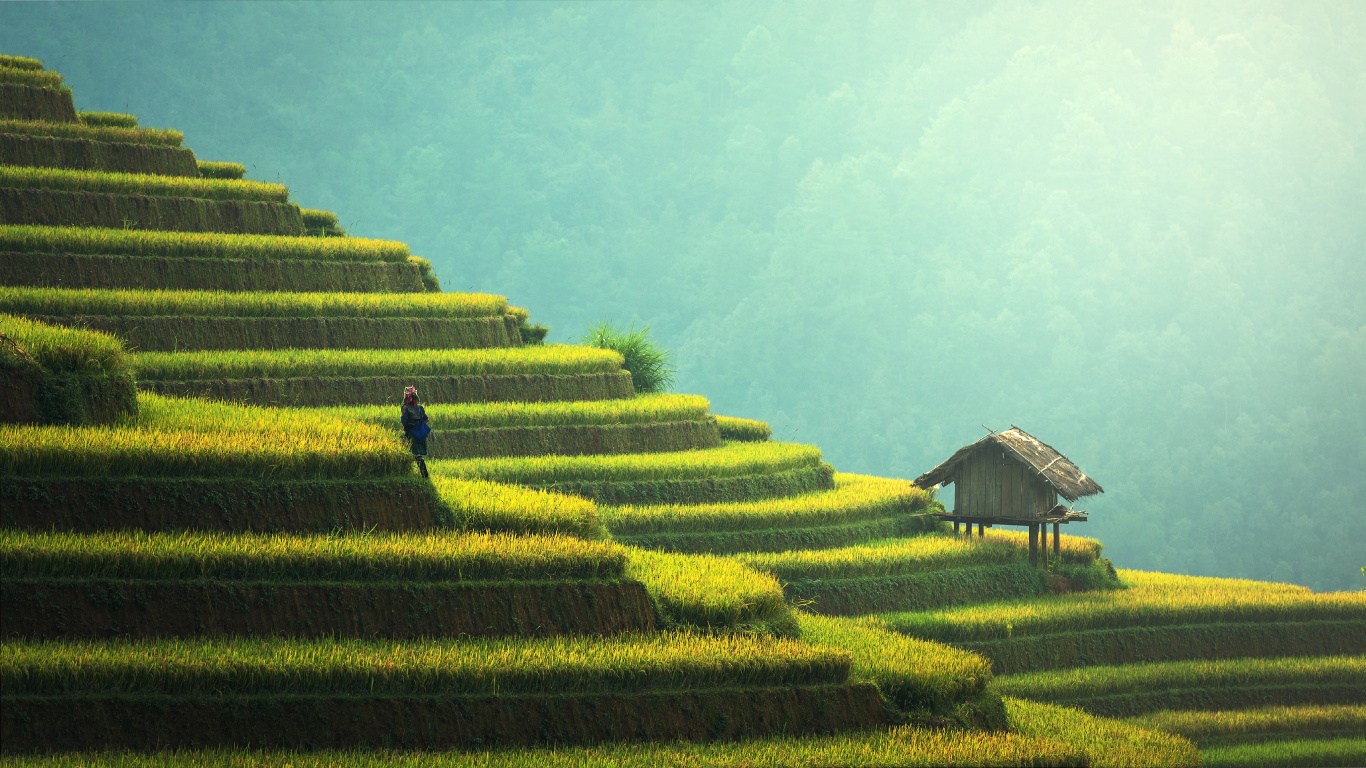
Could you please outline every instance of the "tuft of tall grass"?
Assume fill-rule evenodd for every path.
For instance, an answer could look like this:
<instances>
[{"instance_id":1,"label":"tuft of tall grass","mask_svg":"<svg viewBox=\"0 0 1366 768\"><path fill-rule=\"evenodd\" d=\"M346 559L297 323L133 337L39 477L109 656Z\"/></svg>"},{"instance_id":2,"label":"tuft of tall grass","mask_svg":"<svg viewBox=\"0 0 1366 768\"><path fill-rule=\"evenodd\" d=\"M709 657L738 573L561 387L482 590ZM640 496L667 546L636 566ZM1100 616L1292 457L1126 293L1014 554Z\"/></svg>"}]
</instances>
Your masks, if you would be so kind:
<instances>
[{"instance_id":1,"label":"tuft of tall grass","mask_svg":"<svg viewBox=\"0 0 1366 768\"><path fill-rule=\"evenodd\" d=\"M500 316L506 306L506 298L487 294L443 293L414 293L392 294L374 293L174 291L150 290L78 289L0 286L0 311L42 316L99 315L139 316L276 317L406 317L459 318Z\"/></svg>"},{"instance_id":2,"label":"tuft of tall grass","mask_svg":"<svg viewBox=\"0 0 1366 768\"><path fill-rule=\"evenodd\" d=\"M572 579L619 579L625 574L625 550L610 544L560 536L520 536L474 532L337 535L190 533L154 533L115 531L87 534L52 532L31 533L0 530L0 560L7 578L184 580L214 580L264 582L410 582L545 581Z\"/></svg>"},{"instance_id":3,"label":"tuft of tall grass","mask_svg":"<svg viewBox=\"0 0 1366 768\"><path fill-rule=\"evenodd\" d=\"M0 133L87 140L117 143L140 144L175 147L181 147L184 137L181 132L169 129L145 128L128 129L115 127L93 126L77 122L57 122L3 118L0 122Z\"/></svg>"},{"instance_id":4,"label":"tuft of tall grass","mask_svg":"<svg viewBox=\"0 0 1366 768\"><path fill-rule=\"evenodd\" d=\"M721 628L764 623L780 625L791 620L791 611L784 599L782 588L771 576L757 572L733 560L706 555L683 555L628 548L627 576L643 584L662 612L674 622L712 628Z\"/></svg>"},{"instance_id":5,"label":"tuft of tall grass","mask_svg":"<svg viewBox=\"0 0 1366 768\"><path fill-rule=\"evenodd\" d=\"M138 127L138 119L135 115L123 113L88 111L79 111L77 115L79 121L87 125L105 127L111 127L129 129L134 129Z\"/></svg>"},{"instance_id":6,"label":"tuft of tall grass","mask_svg":"<svg viewBox=\"0 0 1366 768\"><path fill-rule=\"evenodd\" d=\"M630 371L635 389L639 393L666 392L674 384L676 372L672 352L657 347L651 340L649 325L636 330L634 319L628 329L622 329L606 319L589 326L584 336L579 339L585 345L602 349L609 349L619 352L624 358L623 367Z\"/></svg>"},{"instance_id":7,"label":"tuft of tall grass","mask_svg":"<svg viewBox=\"0 0 1366 768\"><path fill-rule=\"evenodd\" d=\"M406 376L479 376L483 375L608 373L621 370L621 358L618 353L569 345L544 345L531 347L507 348L418 350L261 350L135 353L132 358L142 381L179 381L213 379ZM402 389L394 394L394 403L401 403Z\"/></svg>"},{"instance_id":8,"label":"tuft of tall grass","mask_svg":"<svg viewBox=\"0 0 1366 768\"><path fill-rule=\"evenodd\" d=\"M455 527L469 531L496 531L529 534L571 536L588 539L601 537L602 533L598 523L596 506L592 501L578 497L480 480L463 480L434 476L430 480L452 515Z\"/></svg>"},{"instance_id":9,"label":"tuft of tall grass","mask_svg":"<svg viewBox=\"0 0 1366 768\"><path fill-rule=\"evenodd\" d=\"M910 514L925 508L933 496L932 492L917 488L904 480L836 473L834 477L835 488L792 497L745 502L688 505L678 504L603 507L601 511L605 525L615 534L634 535L656 533L738 531L839 525L898 514Z\"/></svg>"},{"instance_id":10,"label":"tuft of tall grass","mask_svg":"<svg viewBox=\"0 0 1366 768\"><path fill-rule=\"evenodd\" d=\"M677 632L598 638L575 637L437 640L417 643L353 640L219 639L34 643L0 642L0 681L7 696L89 695L93 691L137 695L209 696L267 694L281 695L447 696L586 693L842 683L849 673L849 654L788 639L734 635L716 636Z\"/></svg>"},{"instance_id":11,"label":"tuft of tall grass","mask_svg":"<svg viewBox=\"0 0 1366 768\"><path fill-rule=\"evenodd\" d=\"M595 481L618 482L650 480L678 480L767 474L820 465L822 452L813 446L775 442L771 443L728 443L719 448L652 454L569 456L503 457L433 461L428 465L432 473L453 477L532 485L541 485L569 481Z\"/></svg>"},{"instance_id":12,"label":"tuft of tall grass","mask_svg":"<svg viewBox=\"0 0 1366 768\"><path fill-rule=\"evenodd\" d=\"M1192 743L1184 738L1157 730L1133 726L1124 722L1092 715L1078 709L1006 697L1004 701L1012 731L1022 736L1053 739L1087 755L1089 765L1099 768L1145 768L1149 766L1197 767L1202 765L1200 753Z\"/></svg>"},{"instance_id":13,"label":"tuft of tall grass","mask_svg":"<svg viewBox=\"0 0 1366 768\"><path fill-rule=\"evenodd\" d=\"M179 232L133 229L0 224L0 251L21 252L53 252L95 255L126 255L263 260L381 261L407 263L411 254L406 243L358 238L327 238L219 233L215 232Z\"/></svg>"},{"instance_id":14,"label":"tuft of tall grass","mask_svg":"<svg viewBox=\"0 0 1366 768\"><path fill-rule=\"evenodd\" d=\"M25 357L48 371L69 373L110 374L128 371L130 361L121 341L109 334L50 325L7 314L0 314L0 335L13 343L0 345L0 368L19 363Z\"/></svg>"},{"instance_id":15,"label":"tuft of tall grass","mask_svg":"<svg viewBox=\"0 0 1366 768\"><path fill-rule=\"evenodd\" d=\"M247 170L245 166L239 163L214 161L197 161L197 166L202 178L213 179L239 180L243 178Z\"/></svg>"},{"instance_id":16,"label":"tuft of tall grass","mask_svg":"<svg viewBox=\"0 0 1366 768\"><path fill-rule=\"evenodd\" d=\"M1347 619L1366 617L1366 593L1354 592L1315 594L1306 588L1253 581L1159 574L1122 570L1119 577L1130 586L1123 590L1083 593L987 604L921 613L890 614L885 617L895 629L915 636L953 642L987 641L1022 635L1040 635L1084 630L1190 624Z\"/></svg>"},{"instance_id":17,"label":"tuft of tall grass","mask_svg":"<svg viewBox=\"0 0 1366 768\"><path fill-rule=\"evenodd\" d=\"M234 180L53 168L0 165L0 186L20 188L48 189L62 191L82 191L130 195L186 197L214 200L228 200L289 203L289 189L281 184Z\"/></svg>"},{"instance_id":18,"label":"tuft of tall grass","mask_svg":"<svg viewBox=\"0 0 1366 768\"><path fill-rule=\"evenodd\" d=\"M734 441L765 441L771 438L772 430L766 422L755 420L717 415L716 418L719 429L724 439Z\"/></svg>"}]
</instances>

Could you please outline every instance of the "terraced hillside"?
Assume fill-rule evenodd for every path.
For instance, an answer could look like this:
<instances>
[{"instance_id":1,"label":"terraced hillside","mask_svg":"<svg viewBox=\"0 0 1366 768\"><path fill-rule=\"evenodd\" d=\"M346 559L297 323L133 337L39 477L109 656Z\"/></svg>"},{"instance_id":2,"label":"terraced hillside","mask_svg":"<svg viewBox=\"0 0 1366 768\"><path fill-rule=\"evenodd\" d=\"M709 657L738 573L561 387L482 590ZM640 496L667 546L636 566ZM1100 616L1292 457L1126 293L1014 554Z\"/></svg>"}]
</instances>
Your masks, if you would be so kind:
<instances>
[{"instance_id":1,"label":"terraced hillside","mask_svg":"<svg viewBox=\"0 0 1366 768\"><path fill-rule=\"evenodd\" d=\"M704 396L638 392L615 351L544 343L545 330L501 296L442 292L427 263L401 243L348 237L331 213L301 208L284 186L248 181L241 164L198 161L178 131L140 128L134 116L78 112L60 77L34 60L0 56L0 362L5 394L0 432L0 680L0 727L6 764L319 762L495 764L797 764L1198 765L1200 753L1285 736L1353 755L1349 735L1359 718L1365 611L1360 595L1315 595L1293 587L1113 571L1096 540L1065 536L1048 571L1030 565L1023 535L956 536L933 516L943 505L906 481L837 473L814 447L773 441L765 423L713 414ZM429 480L419 476L397 426L397 404L404 386L417 385L434 426ZM1114 689L1076 669L1094 663L1128 688ZM1282 709L1220 715L1265 700Z\"/></svg>"}]
</instances>

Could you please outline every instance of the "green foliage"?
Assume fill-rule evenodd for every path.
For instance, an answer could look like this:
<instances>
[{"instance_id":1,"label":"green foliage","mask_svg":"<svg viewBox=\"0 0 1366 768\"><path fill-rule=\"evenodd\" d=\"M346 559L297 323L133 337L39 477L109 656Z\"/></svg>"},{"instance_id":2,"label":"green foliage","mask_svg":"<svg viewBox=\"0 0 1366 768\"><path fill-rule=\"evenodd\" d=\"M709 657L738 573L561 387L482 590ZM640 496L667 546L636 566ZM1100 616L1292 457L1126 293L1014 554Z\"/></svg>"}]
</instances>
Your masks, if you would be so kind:
<instances>
[{"instance_id":1,"label":"green foliage","mask_svg":"<svg viewBox=\"0 0 1366 768\"><path fill-rule=\"evenodd\" d=\"M506 299L500 296L472 293L406 294L309 292L305 293L141 290L105 290L17 287L0 287L0 311L33 315L200 316L217 317L344 317L465 318L501 316L506 308Z\"/></svg>"},{"instance_id":2,"label":"green foliage","mask_svg":"<svg viewBox=\"0 0 1366 768\"><path fill-rule=\"evenodd\" d=\"M1274 706L1232 711L1160 711L1130 718L1125 721L1134 726L1160 730L1188 738L1203 748L1249 741L1280 741L1299 738L1323 739L1366 732L1366 705L1303 705L1291 707Z\"/></svg>"},{"instance_id":3,"label":"green foliage","mask_svg":"<svg viewBox=\"0 0 1366 768\"><path fill-rule=\"evenodd\" d=\"M395 350L256 350L185 352L142 352L131 356L142 380L184 380L230 378L355 377L388 375L401 376L459 376L482 375L602 373L620 370L622 358L615 352L594 350L572 345L548 345L525 348ZM401 403L402 391L401 386L386 398L390 403ZM424 397L424 402L441 402Z\"/></svg>"},{"instance_id":4,"label":"green foliage","mask_svg":"<svg viewBox=\"0 0 1366 768\"><path fill-rule=\"evenodd\" d=\"M1232 745L1201 750L1201 756L1207 768L1275 768L1290 767L1325 768L1329 766L1359 766L1366 762L1366 738L1358 735L1334 739L1301 739L1258 744Z\"/></svg>"},{"instance_id":5,"label":"green foliage","mask_svg":"<svg viewBox=\"0 0 1366 768\"><path fill-rule=\"evenodd\" d=\"M110 127L128 129L138 129L138 118L131 114L108 112L93 112L81 111L76 114L79 121L87 125L102 127Z\"/></svg>"},{"instance_id":6,"label":"green foliage","mask_svg":"<svg viewBox=\"0 0 1366 768\"><path fill-rule=\"evenodd\" d=\"M579 339L583 344L600 349L609 349L619 352L624 358L623 368L631 372L634 386L638 393L666 392L674 384L676 371L672 352L658 347L652 342L649 325L636 330L634 320L629 328L624 330L607 320L602 320L589 326L584 336Z\"/></svg>"},{"instance_id":7,"label":"green foliage","mask_svg":"<svg viewBox=\"0 0 1366 768\"><path fill-rule=\"evenodd\" d=\"M411 255L407 245L401 242L355 238L332 238L286 237L208 232L169 232L148 230L20 225L0 224L0 250L17 252L54 252L99 255L111 254L201 258L272 259L339 261L384 261L406 263Z\"/></svg>"},{"instance_id":8,"label":"green foliage","mask_svg":"<svg viewBox=\"0 0 1366 768\"><path fill-rule=\"evenodd\" d=\"M202 580L266 582L437 582L588 579L621 578L627 558L620 547L561 536L519 536L479 533L421 533L317 536L290 534L157 533L113 531L94 534L0 532L0 560L7 578Z\"/></svg>"},{"instance_id":9,"label":"green foliage","mask_svg":"<svg viewBox=\"0 0 1366 768\"><path fill-rule=\"evenodd\" d=\"M217 200L231 200L288 203L290 194L286 185L237 180L201 179L178 176L164 176L141 173L124 173L83 170L10 166L0 166L0 186L137 195L187 197ZM170 229L173 227L153 227L157 229Z\"/></svg>"},{"instance_id":10,"label":"green foliage","mask_svg":"<svg viewBox=\"0 0 1366 768\"><path fill-rule=\"evenodd\" d=\"M180 147L183 141L183 133L171 129L143 128L132 129L102 126L93 126L77 122L63 122L17 119L0 117L0 133L45 137L55 137L82 140L173 147Z\"/></svg>"},{"instance_id":11,"label":"green foliage","mask_svg":"<svg viewBox=\"0 0 1366 768\"><path fill-rule=\"evenodd\" d=\"M1090 715L1083 710L1009 698L1005 698L1006 710L1014 732L1023 736L1055 739L1087 755L1089 764L1098 768L1138 768L1151 765L1196 767L1202 765L1201 758L1194 745L1182 737Z\"/></svg>"},{"instance_id":12,"label":"green foliage","mask_svg":"<svg viewBox=\"0 0 1366 768\"><path fill-rule=\"evenodd\" d=\"M245 166L239 163L232 162L206 161L199 160L196 165L201 177L211 179L239 180L243 178L247 170Z\"/></svg>"},{"instance_id":13,"label":"green foliage","mask_svg":"<svg viewBox=\"0 0 1366 768\"><path fill-rule=\"evenodd\" d=\"M784 599L782 587L772 577L753 570L733 560L705 555L681 555L628 548L627 577L643 583L660 612L674 623L714 629L758 626L789 633L793 614Z\"/></svg>"},{"instance_id":14,"label":"green foliage","mask_svg":"<svg viewBox=\"0 0 1366 768\"><path fill-rule=\"evenodd\" d=\"M991 679L990 662L980 656L937 643L909 638L892 631L876 618L850 619L823 617L798 612L798 621L803 641L845 649L852 655L852 675L856 679L875 683L886 698L904 712L950 717L957 707L980 696Z\"/></svg>"},{"instance_id":15,"label":"green foliage","mask_svg":"<svg viewBox=\"0 0 1366 768\"><path fill-rule=\"evenodd\" d=\"M663 633L610 638L482 639L438 640L412 644L379 641L246 639L25 643L0 641L0 674L7 696L78 695L92 691L189 696L264 694L317 695L484 695L619 692L707 687L776 686L843 682L849 671L848 654L778 638Z\"/></svg>"},{"instance_id":16,"label":"green foliage","mask_svg":"<svg viewBox=\"0 0 1366 768\"><path fill-rule=\"evenodd\" d=\"M430 480L452 516L452 523L456 528L467 531L493 531L523 534L570 536L584 538L600 538L602 534L598 521L596 505L590 500L523 487L477 480L460 480L435 475Z\"/></svg>"},{"instance_id":17,"label":"green foliage","mask_svg":"<svg viewBox=\"0 0 1366 768\"><path fill-rule=\"evenodd\" d=\"M772 436L772 431L767 423L755 420L724 416L716 416L717 423L724 439L734 441L766 441Z\"/></svg>"}]
</instances>

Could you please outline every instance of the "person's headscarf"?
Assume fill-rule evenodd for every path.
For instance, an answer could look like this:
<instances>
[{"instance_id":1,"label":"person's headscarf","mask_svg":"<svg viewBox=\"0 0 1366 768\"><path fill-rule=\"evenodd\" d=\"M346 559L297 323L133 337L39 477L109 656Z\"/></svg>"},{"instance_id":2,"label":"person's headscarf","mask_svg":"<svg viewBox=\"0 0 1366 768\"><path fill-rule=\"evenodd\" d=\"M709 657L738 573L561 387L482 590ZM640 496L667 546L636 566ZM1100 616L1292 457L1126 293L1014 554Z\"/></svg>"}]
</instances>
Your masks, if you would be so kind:
<instances>
[{"instance_id":1,"label":"person's headscarf","mask_svg":"<svg viewBox=\"0 0 1366 768\"><path fill-rule=\"evenodd\" d=\"M405 387L403 405L409 405L416 404L418 400L417 388L414 386Z\"/></svg>"}]
</instances>

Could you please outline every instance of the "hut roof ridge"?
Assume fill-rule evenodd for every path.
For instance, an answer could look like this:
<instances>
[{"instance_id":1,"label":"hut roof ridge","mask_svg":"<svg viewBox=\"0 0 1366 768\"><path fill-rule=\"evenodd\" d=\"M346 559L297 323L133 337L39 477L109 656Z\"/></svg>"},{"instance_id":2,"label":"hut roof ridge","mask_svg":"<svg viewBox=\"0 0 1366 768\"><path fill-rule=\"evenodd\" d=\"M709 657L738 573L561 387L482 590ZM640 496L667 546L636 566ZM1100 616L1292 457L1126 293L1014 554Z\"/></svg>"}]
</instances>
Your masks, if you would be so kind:
<instances>
[{"instance_id":1,"label":"hut roof ridge","mask_svg":"<svg viewBox=\"0 0 1366 768\"><path fill-rule=\"evenodd\" d=\"M1080 498L1104 492L1103 488L1060 452L1012 424L1009 430L991 433L960 449L939 465L914 480L915 485L926 488L951 480L957 466L986 442L996 444L1017 460L1033 469L1040 477L1072 503Z\"/></svg>"}]
</instances>

